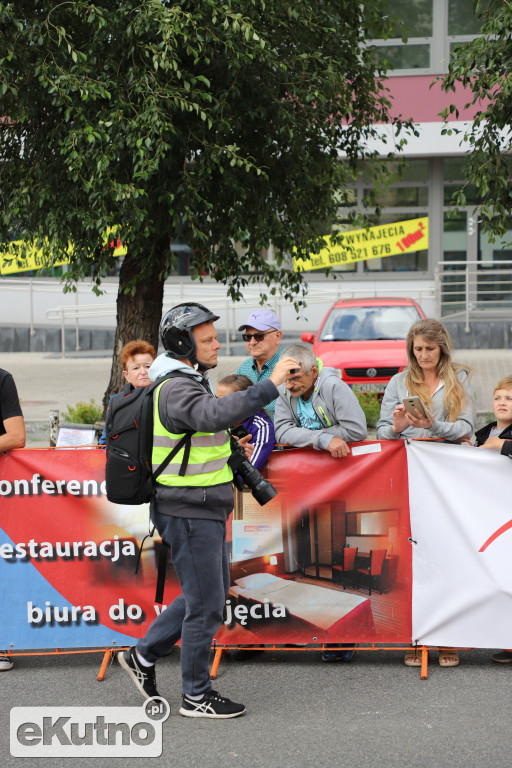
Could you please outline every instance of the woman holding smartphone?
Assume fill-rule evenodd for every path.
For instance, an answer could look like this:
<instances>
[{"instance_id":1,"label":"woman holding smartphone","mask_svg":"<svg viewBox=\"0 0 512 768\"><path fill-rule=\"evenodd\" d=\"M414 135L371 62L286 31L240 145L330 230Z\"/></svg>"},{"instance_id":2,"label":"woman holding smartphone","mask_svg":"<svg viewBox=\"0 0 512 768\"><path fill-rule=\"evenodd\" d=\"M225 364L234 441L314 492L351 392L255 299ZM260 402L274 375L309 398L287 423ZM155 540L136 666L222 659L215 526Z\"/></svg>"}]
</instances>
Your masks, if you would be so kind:
<instances>
[{"instance_id":1,"label":"woman holding smartphone","mask_svg":"<svg viewBox=\"0 0 512 768\"><path fill-rule=\"evenodd\" d=\"M470 369L451 362L451 341L447 330L442 323L433 319L423 319L414 324L409 330L406 341L408 368L392 378L387 386L382 402L380 417L377 427L377 439L434 438L453 440L470 437L473 432L475 409L474 397L469 385ZM444 667L459 665L459 656L456 650L444 649L439 651L439 664ZM406 652L404 661L407 666L421 666L421 652L411 649ZM405 398L407 407L416 395L425 407L426 415L416 408L409 412L404 405Z\"/></svg>"},{"instance_id":2,"label":"woman holding smartphone","mask_svg":"<svg viewBox=\"0 0 512 768\"><path fill-rule=\"evenodd\" d=\"M469 384L470 369L451 362L451 342L448 331L440 321L426 318L417 322L409 330L406 341L408 368L392 377L386 388L381 406L380 418L377 425L377 439L424 438L441 438L447 440L456 440L470 437L473 432L475 412L475 400ZM426 409L426 415L416 408L412 413L406 410L403 401L418 395Z\"/></svg>"}]
</instances>

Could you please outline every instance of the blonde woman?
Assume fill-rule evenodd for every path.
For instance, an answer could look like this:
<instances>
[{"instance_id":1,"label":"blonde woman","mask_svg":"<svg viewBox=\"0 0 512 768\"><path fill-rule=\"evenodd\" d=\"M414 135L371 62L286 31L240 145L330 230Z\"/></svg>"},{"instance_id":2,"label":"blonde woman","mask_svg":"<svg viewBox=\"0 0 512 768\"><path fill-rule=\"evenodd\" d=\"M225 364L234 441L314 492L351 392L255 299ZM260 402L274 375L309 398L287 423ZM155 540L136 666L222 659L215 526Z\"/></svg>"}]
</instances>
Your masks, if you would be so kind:
<instances>
[{"instance_id":1,"label":"blonde woman","mask_svg":"<svg viewBox=\"0 0 512 768\"><path fill-rule=\"evenodd\" d=\"M475 400L469 384L470 370L451 361L451 342L448 331L440 321L426 318L417 322L409 330L406 342L408 368L392 378L386 388L381 407L380 419L377 425L377 439L391 439L427 437L454 440L471 437L473 431L475 412ZM428 417L422 416L418 410L415 415L404 411L403 398L418 395L427 407Z\"/></svg>"},{"instance_id":2,"label":"blonde woman","mask_svg":"<svg viewBox=\"0 0 512 768\"><path fill-rule=\"evenodd\" d=\"M408 368L391 379L384 394L377 430L377 439L434 438L453 440L470 437L473 432L475 409L474 397L469 385L470 369L451 362L451 341L447 330L442 323L433 319L423 319L414 324L409 330L406 342ZM412 396L419 396L426 406L427 416L422 415L417 408L413 414L404 410L403 399ZM439 664L444 667L459 665L459 656L457 651L447 649L439 651ZM409 666L421 666L421 653L410 649L405 656L405 664Z\"/></svg>"}]
</instances>

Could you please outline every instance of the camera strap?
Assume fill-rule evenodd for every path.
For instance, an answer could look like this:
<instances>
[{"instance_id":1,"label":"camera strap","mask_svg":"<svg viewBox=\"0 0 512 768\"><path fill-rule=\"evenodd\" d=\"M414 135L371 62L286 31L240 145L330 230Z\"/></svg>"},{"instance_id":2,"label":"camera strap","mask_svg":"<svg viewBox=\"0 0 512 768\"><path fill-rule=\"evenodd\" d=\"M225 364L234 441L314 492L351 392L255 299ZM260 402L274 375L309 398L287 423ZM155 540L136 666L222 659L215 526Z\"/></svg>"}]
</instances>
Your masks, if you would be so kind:
<instances>
[{"instance_id":1,"label":"camera strap","mask_svg":"<svg viewBox=\"0 0 512 768\"><path fill-rule=\"evenodd\" d=\"M162 605L164 590L167 563L168 559L168 555L170 551L170 545L162 539L158 555L157 577L157 581L155 597L155 602Z\"/></svg>"}]
</instances>

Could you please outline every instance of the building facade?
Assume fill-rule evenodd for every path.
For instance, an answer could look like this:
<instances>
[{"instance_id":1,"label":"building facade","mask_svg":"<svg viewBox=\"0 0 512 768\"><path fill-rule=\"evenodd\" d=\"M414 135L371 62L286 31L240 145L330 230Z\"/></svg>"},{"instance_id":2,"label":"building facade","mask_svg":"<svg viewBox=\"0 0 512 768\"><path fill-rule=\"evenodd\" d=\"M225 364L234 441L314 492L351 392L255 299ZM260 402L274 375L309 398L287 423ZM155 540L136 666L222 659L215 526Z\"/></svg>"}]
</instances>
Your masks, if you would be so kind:
<instances>
[{"instance_id":1,"label":"building facade","mask_svg":"<svg viewBox=\"0 0 512 768\"><path fill-rule=\"evenodd\" d=\"M428 246L421 250L422 240L391 255L384 254L335 266L335 270L343 272L344 294L411 295L425 303L428 312L461 327L467 337L478 323L489 323L489 334L500 326L500 336L495 345L507 344L510 339L509 317L512 306L512 246L506 244L510 237L492 242L481 230L478 213L479 200L475 188L466 187L466 206L454 211L453 194L464 182L464 165L469 146L463 136L477 109L465 107L471 96L462 89L448 95L441 90L440 78L447 72L450 54L454 46L474 39L480 33L480 22L473 14L471 0L395 0L392 4L397 15L406 20L407 43L400 37L369 41L376 53L394 66L386 82L394 116L413 119L419 136L409 138L402 154L407 158L406 169L402 176L376 194L375 200L381 213L375 216L370 191L373 183L362 175L353 188L353 202L357 209L368 216L372 225L389 228L410 221L424 221L428 227ZM371 148L385 155L393 148L393 135L388 125L377 127L382 138L387 137L387 143L376 140ZM445 124L440 113L451 103L459 108L459 118ZM309 283L322 283L326 278L313 269L307 273ZM472 346L470 338L457 339L460 346Z\"/></svg>"}]
</instances>

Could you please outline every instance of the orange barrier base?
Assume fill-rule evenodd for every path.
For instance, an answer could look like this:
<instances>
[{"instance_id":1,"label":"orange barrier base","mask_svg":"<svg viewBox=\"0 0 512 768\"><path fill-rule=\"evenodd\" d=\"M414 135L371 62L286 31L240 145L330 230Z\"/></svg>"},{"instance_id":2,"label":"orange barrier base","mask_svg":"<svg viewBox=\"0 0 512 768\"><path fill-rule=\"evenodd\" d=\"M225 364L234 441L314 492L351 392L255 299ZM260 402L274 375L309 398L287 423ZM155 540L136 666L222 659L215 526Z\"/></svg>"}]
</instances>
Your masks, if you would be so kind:
<instances>
[{"instance_id":1,"label":"orange barrier base","mask_svg":"<svg viewBox=\"0 0 512 768\"><path fill-rule=\"evenodd\" d=\"M114 656L117 652L127 650L129 646L117 647L97 648L93 649L67 650L63 651L57 648L53 651L49 650L37 651L4 652L3 655L11 659L18 657L29 656L43 656L64 655L98 653L104 653L103 658L97 678L98 682L104 679L109 663L113 660Z\"/></svg>"},{"instance_id":2,"label":"orange barrier base","mask_svg":"<svg viewBox=\"0 0 512 768\"><path fill-rule=\"evenodd\" d=\"M426 680L428 676L428 656L429 646L394 646L384 647L373 644L363 645L359 644L351 646L318 645L302 646L286 646L273 644L261 645L254 645L232 646L214 644L212 648L214 652L214 657L210 674L210 679L214 680L217 675L223 651L245 651L314 652L344 650L373 651L404 651L415 649L421 651L421 661L420 676L421 680ZM117 647L74 650L64 650L56 649L52 651L8 652L3 654L10 658L29 656L67 655L89 653L104 653L97 678L100 682L104 680L108 667L118 652L127 650L129 646ZM439 650L470 650L467 648L439 648Z\"/></svg>"},{"instance_id":3,"label":"orange barrier base","mask_svg":"<svg viewBox=\"0 0 512 768\"><path fill-rule=\"evenodd\" d=\"M214 645L215 653L210 675L210 679L214 680L216 678L223 651L236 650L245 650L289 652L317 652L325 650L333 651L340 650L375 651L405 651L413 649L413 646L400 646L384 647L373 644L363 645L359 644L352 646L335 646L330 643L328 647L323 645L302 647L303 646L284 647L280 645L266 645L222 646ZM425 646L417 646L416 649L421 651L422 659L420 673L420 678L425 681L428 676L428 654L429 648Z\"/></svg>"}]
</instances>

